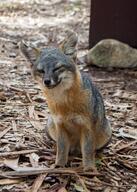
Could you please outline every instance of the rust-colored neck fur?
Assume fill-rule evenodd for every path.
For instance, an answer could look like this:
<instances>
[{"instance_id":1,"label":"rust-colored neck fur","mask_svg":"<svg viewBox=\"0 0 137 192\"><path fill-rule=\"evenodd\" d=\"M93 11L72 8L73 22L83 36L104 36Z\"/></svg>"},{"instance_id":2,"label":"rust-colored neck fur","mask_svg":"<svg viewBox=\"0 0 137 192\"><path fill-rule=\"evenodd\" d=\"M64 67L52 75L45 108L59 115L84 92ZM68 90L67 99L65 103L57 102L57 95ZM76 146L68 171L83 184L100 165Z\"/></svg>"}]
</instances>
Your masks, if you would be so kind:
<instances>
[{"instance_id":1,"label":"rust-colored neck fur","mask_svg":"<svg viewBox=\"0 0 137 192\"><path fill-rule=\"evenodd\" d=\"M49 109L50 109L51 113L57 115L57 114L64 115L71 113L76 113L83 114L83 112L87 111L87 109L88 103L85 102L89 100L87 99L88 95L88 92L82 89L81 75L78 69L74 77L74 80L71 87L60 94L60 92L61 90L56 89L56 92L54 89L53 93L51 90L47 90L47 88L44 92L46 96ZM60 97L59 99L56 97Z\"/></svg>"}]
</instances>

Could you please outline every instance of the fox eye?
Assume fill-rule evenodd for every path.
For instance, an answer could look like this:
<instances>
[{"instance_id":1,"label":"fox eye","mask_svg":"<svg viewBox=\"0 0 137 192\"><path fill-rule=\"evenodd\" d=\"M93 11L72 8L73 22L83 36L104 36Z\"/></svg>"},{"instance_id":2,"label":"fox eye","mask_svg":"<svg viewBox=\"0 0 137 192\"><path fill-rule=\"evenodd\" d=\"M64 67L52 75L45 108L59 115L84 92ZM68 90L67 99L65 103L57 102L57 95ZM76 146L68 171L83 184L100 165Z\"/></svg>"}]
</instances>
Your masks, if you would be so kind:
<instances>
[{"instance_id":1,"label":"fox eye","mask_svg":"<svg viewBox=\"0 0 137 192\"><path fill-rule=\"evenodd\" d=\"M44 70L42 69L37 69L38 72L43 74L44 72Z\"/></svg>"},{"instance_id":2,"label":"fox eye","mask_svg":"<svg viewBox=\"0 0 137 192\"><path fill-rule=\"evenodd\" d=\"M59 71L60 72L66 71L65 70L65 69L63 65L58 67L54 69L53 68L53 72Z\"/></svg>"}]
</instances>

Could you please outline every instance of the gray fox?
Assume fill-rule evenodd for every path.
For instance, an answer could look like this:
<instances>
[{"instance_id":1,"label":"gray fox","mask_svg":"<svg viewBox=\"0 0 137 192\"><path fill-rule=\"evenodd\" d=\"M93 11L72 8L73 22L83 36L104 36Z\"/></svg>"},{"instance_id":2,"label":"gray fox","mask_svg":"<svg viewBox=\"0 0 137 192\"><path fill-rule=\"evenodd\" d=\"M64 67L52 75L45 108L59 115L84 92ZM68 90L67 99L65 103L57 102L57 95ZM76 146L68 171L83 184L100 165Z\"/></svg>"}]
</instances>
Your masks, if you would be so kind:
<instances>
[{"instance_id":1,"label":"gray fox","mask_svg":"<svg viewBox=\"0 0 137 192\"><path fill-rule=\"evenodd\" d=\"M48 105L51 115L48 121L48 126L47 130L51 138L56 141L57 148L56 159L55 165L63 167L67 164L68 158L69 153L75 154L81 152L82 154L83 166L84 170L96 170L95 163L95 151L103 147L107 144L111 137L112 133L110 125L105 115L105 110L103 101L102 97L97 88L93 85L92 81L89 76L80 72L76 64L77 62L76 50L77 40L77 35L73 32L69 32L67 38L63 42L58 48L53 47L49 48L44 48L40 50L31 45L27 45L24 41L21 42L20 47L22 52L30 62L33 76L39 82L46 97Z\"/></svg>"}]
</instances>

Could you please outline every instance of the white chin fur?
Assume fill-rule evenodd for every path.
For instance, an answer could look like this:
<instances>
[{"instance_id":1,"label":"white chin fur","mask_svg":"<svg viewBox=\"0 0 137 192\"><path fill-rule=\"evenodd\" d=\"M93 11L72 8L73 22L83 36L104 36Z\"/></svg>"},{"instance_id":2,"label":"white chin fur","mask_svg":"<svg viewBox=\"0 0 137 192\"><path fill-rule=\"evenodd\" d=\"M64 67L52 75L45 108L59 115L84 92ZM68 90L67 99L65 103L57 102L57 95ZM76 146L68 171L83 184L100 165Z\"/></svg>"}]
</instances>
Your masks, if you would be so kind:
<instances>
[{"instance_id":1,"label":"white chin fur","mask_svg":"<svg viewBox=\"0 0 137 192\"><path fill-rule=\"evenodd\" d=\"M50 98L54 100L59 103L65 102L67 98L66 99L66 95L65 91L70 89L73 86L74 82L74 75L70 72L65 72L61 74L59 78L61 78L62 79L60 83L55 87L51 89L48 89L48 93L50 94Z\"/></svg>"}]
</instances>

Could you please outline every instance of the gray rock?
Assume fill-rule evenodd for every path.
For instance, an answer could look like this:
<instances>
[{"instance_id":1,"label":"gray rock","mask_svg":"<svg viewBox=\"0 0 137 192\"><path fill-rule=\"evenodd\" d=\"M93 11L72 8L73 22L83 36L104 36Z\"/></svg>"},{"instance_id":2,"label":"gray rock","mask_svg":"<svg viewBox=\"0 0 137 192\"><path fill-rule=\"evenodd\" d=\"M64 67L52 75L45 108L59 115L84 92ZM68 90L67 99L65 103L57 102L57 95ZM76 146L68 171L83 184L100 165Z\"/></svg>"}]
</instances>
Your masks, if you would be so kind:
<instances>
[{"instance_id":1,"label":"gray rock","mask_svg":"<svg viewBox=\"0 0 137 192\"><path fill-rule=\"evenodd\" d=\"M114 68L136 68L137 66L137 49L132 48L128 45L119 41L111 39L106 39L104 40L103 40L98 43L91 49L89 51L85 57L85 60L88 65L92 65L93 64L99 67Z\"/></svg>"}]
</instances>

